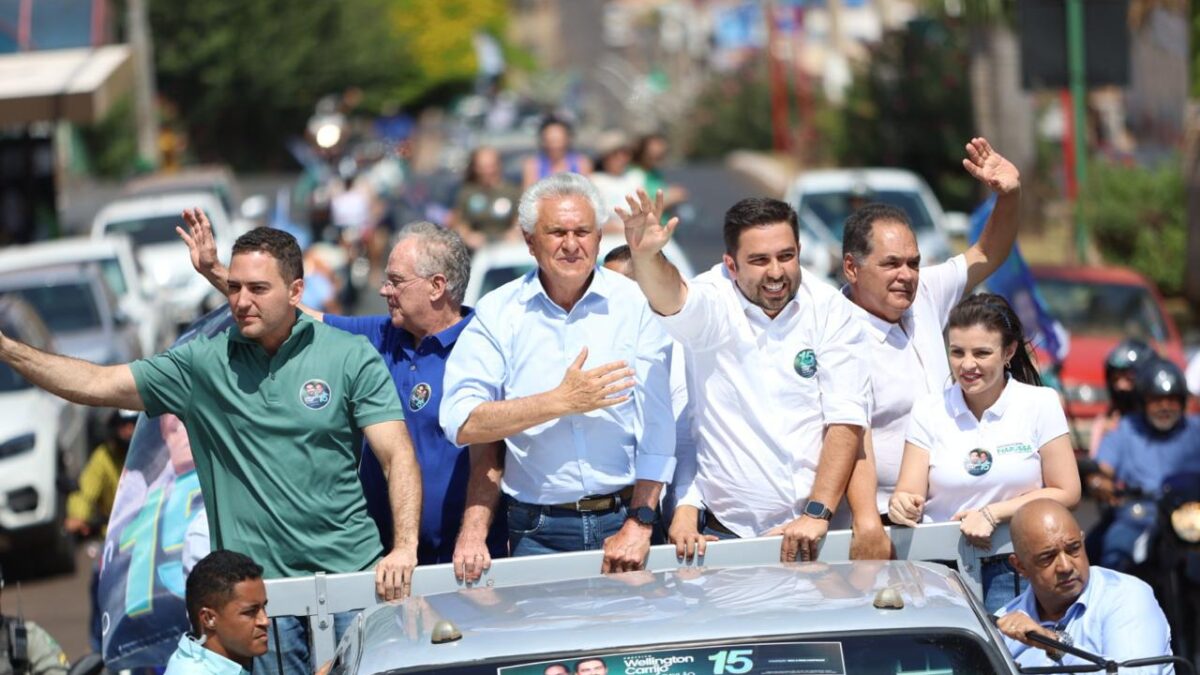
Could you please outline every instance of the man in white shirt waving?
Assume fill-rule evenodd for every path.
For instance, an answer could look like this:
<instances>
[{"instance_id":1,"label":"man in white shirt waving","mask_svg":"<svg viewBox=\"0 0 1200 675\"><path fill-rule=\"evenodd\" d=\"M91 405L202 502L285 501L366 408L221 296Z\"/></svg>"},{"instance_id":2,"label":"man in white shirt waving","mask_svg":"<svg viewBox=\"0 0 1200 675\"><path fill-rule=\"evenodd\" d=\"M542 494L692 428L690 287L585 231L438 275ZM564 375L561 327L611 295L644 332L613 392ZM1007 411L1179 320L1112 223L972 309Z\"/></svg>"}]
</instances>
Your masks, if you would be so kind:
<instances>
[{"instance_id":1,"label":"man in white shirt waving","mask_svg":"<svg viewBox=\"0 0 1200 675\"><path fill-rule=\"evenodd\" d=\"M874 464L864 460L856 467L850 490L868 490L877 482L877 507L882 515L887 513L889 500L898 479L909 415L915 400L925 394L938 393L951 383L943 332L951 309L970 291L994 272L1007 258L1016 238L1020 195L1020 172L983 138L974 138L966 146L965 170L997 194L996 205L978 241L965 252L939 265L920 268L921 256L912 227L904 210L880 203L869 204L850 215L845 223L843 241L843 272L849 284L842 290L851 300L865 331L873 399L867 457L873 456Z\"/></svg>"},{"instance_id":2,"label":"man in white shirt waving","mask_svg":"<svg viewBox=\"0 0 1200 675\"><path fill-rule=\"evenodd\" d=\"M661 222L662 192L653 203L643 190L628 199L630 212L622 212L635 278L668 332L683 345L689 356L689 399L694 407L695 457L680 457L675 480L679 499L669 534L680 555L703 554L704 541L726 536L749 537L782 534L781 561L812 560L846 488L867 424L868 373L856 353L864 348L861 327L852 315L852 306L832 286L800 276L797 214L788 204L774 199L753 198L740 201L726 213L724 228L726 251L723 262L687 283L661 253L678 221ZM867 525L882 533L877 514L869 512ZM704 532L698 528L703 508Z\"/></svg>"}]
</instances>

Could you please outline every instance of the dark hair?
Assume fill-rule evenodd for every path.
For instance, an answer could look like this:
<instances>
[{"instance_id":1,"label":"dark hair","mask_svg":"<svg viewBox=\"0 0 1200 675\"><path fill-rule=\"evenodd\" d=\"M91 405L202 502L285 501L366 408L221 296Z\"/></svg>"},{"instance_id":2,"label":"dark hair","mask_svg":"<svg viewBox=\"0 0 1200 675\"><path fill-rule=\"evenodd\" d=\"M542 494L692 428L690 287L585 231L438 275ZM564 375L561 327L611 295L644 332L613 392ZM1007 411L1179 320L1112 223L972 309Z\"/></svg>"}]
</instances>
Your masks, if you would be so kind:
<instances>
[{"instance_id":1,"label":"dark hair","mask_svg":"<svg viewBox=\"0 0 1200 675\"><path fill-rule=\"evenodd\" d=\"M607 253L603 260L603 264L606 265L613 262L623 262L631 260L631 248L627 245L623 244L618 246Z\"/></svg>"},{"instance_id":2,"label":"dark hair","mask_svg":"<svg viewBox=\"0 0 1200 675\"><path fill-rule=\"evenodd\" d=\"M632 156L632 162L636 165L643 167L649 147L652 142L660 140L667 143L667 137L661 133L655 132L640 136L634 146Z\"/></svg>"},{"instance_id":3,"label":"dark hair","mask_svg":"<svg viewBox=\"0 0 1200 675\"><path fill-rule=\"evenodd\" d=\"M479 177L475 167L477 158L480 153L486 151L490 151L495 152L495 149L490 146L479 146L470 153L464 173L463 184L470 184L477 183Z\"/></svg>"},{"instance_id":4,"label":"dark hair","mask_svg":"<svg viewBox=\"0 0 1200 675\"><path fill-rule=\"evenodd\" d=\"M602 658L597 656L598 657L587 657L582 659L578 661L574 664L573 672L578 673L581 665L588 662L598 662L602 665L607 669L607 665L606 661Z\"/></svg>"},{"instance_id":5,"label":"dark hair","mask_svg":"<svg viewBox=\"0 0 1200 675\"><path fill-rule=\"evenodd\" d=\"M911 223L905 211L897 207L879 202L874 202L863 206L850 214L844 223L842 256L851 255L857 263L870 254L874 222L881 220L900 223L911 230Z\"/></svg>"},{"instance_id":6,"label":"dark hair","mask_svg":"<svg viewBox=\"0 0 1200 675\"><path fill-rule=\"evenodd\" d=\"M949 316L947 328L966 328L979 325L990 331L1000 333L1002 347L1007 348L1011 345L1017 346L1013 356L1006 368L1017 381L1036 386L1042 386L1042 380L1030 353L1020 320L1009 304L1002 296L991 293L979 293L966 298L953 308Z\"/></svg>"},{"instance_id":7,"label":"dark hair","mask_svg":"<svg viewBox=\"0 0 1200 675\"><path fill-rule=\"evenodd\" d=\"M544 131L551 126L560 126L564 128L569 137L573 136L573 129L570 123L564 118L554 115L546 115L543 119L538 128L538 137L540 138Z\"/></svg>"},{"instance_id":8,"label":"dark hair","mask_svg":"<svg viewBox=\"0 0 1200 675\"><path fill-rule=\"evenodd\" d=\"M723 233L726 253L733 257L736 253L740 234L747 229L780 223L788 223L798 241L798 218L794 209L788 203L772 198L754 197L740 200L727 211L724 218Z\"/></svg>"},{"instance_id":9,"label":"dark hair","mask_svg":"<svg viewBox=\"0 0 1200 675\"><path fill-rule=\"evenodd\" d=\"M202 607L216 608L228 603L232 596L235 586L242 581L260 579L263 574L263 568L246 555L234 551L224 550L217 550L211 552L195 564L186 580L185 599L188 616L195 635L200 635L199 612Z\"/></svg>"},{"instance_id":10,"label":"dark hair","mask_svg":"<svg viewBox=\"0 0 1200 675\"><path fill-rule=\"evenodd\" d=\"M290 234L282 230L266 227L258 227L237 238L232 249L232 255L253 252L264 252L276 259L283 279L287 283L303 278L302 252L295 238Z\"/></svg>"}]
</instances>

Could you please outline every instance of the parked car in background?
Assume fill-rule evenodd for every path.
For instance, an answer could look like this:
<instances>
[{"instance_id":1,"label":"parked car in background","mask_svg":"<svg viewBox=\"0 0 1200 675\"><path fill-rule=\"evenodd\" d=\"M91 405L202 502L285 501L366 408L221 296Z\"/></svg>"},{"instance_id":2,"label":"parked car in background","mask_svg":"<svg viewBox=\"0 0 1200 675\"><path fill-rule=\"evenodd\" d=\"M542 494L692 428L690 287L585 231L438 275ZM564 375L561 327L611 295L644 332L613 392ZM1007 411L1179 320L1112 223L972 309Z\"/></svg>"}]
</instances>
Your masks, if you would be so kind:
<instances>
[{"instance_id":1,"label":"parked car in background","mask_svg":"<svg viewBox=\"0 0 1200 675\"><path fill-rule=\"evenodd\" d=\"M73 570L75 562L73 539L64 529L66 498L88 457L86 409L33 386L6 364L0 363L0 475L0 557L29 564L40 571L64 572ZM50 331L33 307L15 294L0 295L0 332L44 351L58 351Z\"/></svg>"},{"instance_id":2,"label":"parked car in background","mask_svg":"<svg viewBox=\"0 0 1200 675\"><path fill-rule=\"evenodd\" d=\"M465 293L464 303L473 307L483 295L519 277L537 265L524 242L488 244L473 255L469 281ZM669 260L678 267L685 279L693 277L695 272L682 250L675 241L670 241L664 249L664 253ZM619 235L602 237L598 251L598 262L602 262L605 255L613 249L625 243L624 237Z\"/></svg>"},{"instance_id":3,"label":"parked car in background","mask_svg":"<svg viewBox=\"0 0 1200 675\"><path fill-rule=\"evenodd\" d=\"M1159 292L1153 284L1135 271L1119 267L1035 266L1031 270L1040 292L1053 316L1060 321L1070 334L1070 348L1060 374L1077 448L1087 449L1091 420L1107 410L1108 400L1104 364L1109 352L1124 338L1139 338L1150 344L1163 356L1184 367L1184 352L1180 334L1170 314L1166 312Z\"/></svg>"},{"instance_id":4,"label":"parked car in background","mask_svg":"<svg viewBox=\"0 0 1200 675\"><path fill-rule=\"evenodd\" d=\"M120 311L136 326L140 350L143 355L153 354L166 347L175 336L165 324L154 283L144 276L136 258L131 240L126 235L112 234L100 239L81 237L68 238L0 249L0 269L9 270L41 268L61 264L96 263L104 280L117 298Z\"/></svg>"},{"instance_id":5,"label":"parked car in background","mask_svg":"<svg viewBox=\"0 0 1200 675\"><path fill-rule=\"evenodd\" d=\"M965 234L967 220L964 214L944 212L937 198L923 179L911 171L889 168L808 170L795 179L783 198L795 208L800 216L803 245L806 238L825 251L834 264L830 266L831 276L840 276L843 227L846 219L859 206L872 202L882 202L902 209L908 216L918 240L923 265L935 264L951 257L950 237Z\"/></svg>"},{"instance_id":6,"label":"parked car in background","mask_svg":"<svg viewBox=\"0 0 1200 675\"><path fill-rule=\"evenodd\" d=\"M126 363L142 356L136 325L120 308L117 298L105 281L99 265L95 263L75 263L36 268L0 269L0 292L15 295L32 306L52 333L58 353L103 365ZM89 429L92 442L102 439L109 409L89 408Z\"/></svg>"},{"instance_id":7,"label":"parked car in background","mask_svg":"<svg viewBox=\"0 0 1200 675\"><path fill-rule=\"evenodd\" d=\"M235 224L235 228L249 229L253 226L243 215L248 200L243 200L240 189L232 171L227 167L220 165L190 167L169 173L159 173L132 179L124 185L123 197L157 196L201 192L210 193L217 199L228 219Z\"/></svg>"},{"instance_id":8,"label":"parked car in background","mask_svg":"<svg viewBox=\"0 0 1200 675\"><path fill-rule=\"evenodd\" d=\"M228 265L233 241L245 231L233 222L217 197L210 192L181 192L177 193L126 197L108 204L95 217L92 227L92 237L97 240L114 233L125 234L131 238L140 264L157 287L168 325L181 329L196 318L225 301L191 266L188 250L175 232L175 228L183 223L181 213L186 209L199 207L206 212L212 225L219 258Z\"/></svg>"}]
</instances>

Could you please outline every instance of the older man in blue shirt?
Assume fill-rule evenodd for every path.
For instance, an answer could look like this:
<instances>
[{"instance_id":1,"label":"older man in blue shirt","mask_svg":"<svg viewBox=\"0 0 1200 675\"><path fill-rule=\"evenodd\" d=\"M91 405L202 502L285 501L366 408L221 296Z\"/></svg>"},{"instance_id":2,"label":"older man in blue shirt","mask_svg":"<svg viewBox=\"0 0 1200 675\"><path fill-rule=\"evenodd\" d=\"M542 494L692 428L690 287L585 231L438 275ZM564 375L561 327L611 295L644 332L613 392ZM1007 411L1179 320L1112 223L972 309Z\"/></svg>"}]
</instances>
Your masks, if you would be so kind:
<instances>
[{"instance_id":1,"label":"older man in blue shirt","mask_svg":"<svg viewBox=\"0 0 1200 675\"><path fill-rule=\"evenodd\" d=\"M1165 617L1148 584L1131 576L1089 564L1080 527L1068 510L1053 500L1041 499L1030 502L1019 509L1011 521L1011 534L1015 553L1009 558L1016 570L1029 581L1028 589L997 612L997 626L1005 636L1006 644L1019 666L1081 665L1087 663L1073 656L1050 652L1028 638L1027 633L1034 632L1117 662L1171 654L1170 631ZM1173 669L1168 666L1127 671L1142 673L1172 673Z\"/></svg>"},{"instance_id":2,"label":"older man in blue shirt","mask_svg":"<svg viewBox=\"0 0 1200 675\"><path fill-rule=\"evenodd\" d=\"M569 172L544 179L527 190L519 205L519 221L538 268L488 294L477 304L475 320L463 331L448 364L440 416L446 436L460 445L505 440L507 448L502 488L506 495L510 545L513 556L604 547L603 572L641 568L658 523L658 496L675 469L675 443L668 374L671 344L634 282L596 265L600 235L598 216L607 212L595 187L586 178Z\"/></svg>"},{"instance_id":3,"label":"older man in blue shirt","mask_svg":"<svg viewBox=\"0 0 1200 675\"><path fill-rule=\"evenodd\" d=\"M346 317L326 314L304 305L300 308L318 320L351 333L365 336L383 357L405 408L405 420L422 473L422 506L418 545L418 564L455 562L457 575L474 581L493 558L507 555L506 528L502 519L492 523L493 508L484 501L497 501L502 447L499 443L476 445L469 450L451 444L442 432L438 416L446 361L474 312L462 305L470 270L470 254L458 234L428 222L414 222L403 228L389 257L380 291L388 306L388 315ZM224 292L227 270L218 262L210 225L202 211L184 213L188 231L179 231L191 251L194 266L219 290ZM369 512L378 526L384 545L390 548L393 529L386 480L376 457L365 446L359 471Z\"/></svg>"}]
</instances>

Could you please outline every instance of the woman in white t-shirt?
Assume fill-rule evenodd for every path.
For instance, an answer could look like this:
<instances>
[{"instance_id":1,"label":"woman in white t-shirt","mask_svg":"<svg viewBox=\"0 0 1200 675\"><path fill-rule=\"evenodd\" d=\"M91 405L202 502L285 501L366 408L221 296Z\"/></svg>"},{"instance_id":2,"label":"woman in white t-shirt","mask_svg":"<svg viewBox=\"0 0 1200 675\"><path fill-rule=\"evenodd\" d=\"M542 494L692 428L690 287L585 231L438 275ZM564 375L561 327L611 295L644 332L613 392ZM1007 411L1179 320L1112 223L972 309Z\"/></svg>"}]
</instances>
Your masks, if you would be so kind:
<instances>
[{"instance_id":1,"label":"woman in white t-shirt","mask_svg":"<svg viewBox=\"0 0 1200 675\"><path fill-rule=\"evenodd\" d=\"M899 479L889 505L889 518L898 525L960 521L963 534L973 546L989 549L991 534L999 523L1007 522L1021 505L1036 498L1051 498L1072 509L1079 502L1081 488L1065 416L1057 392L1043 385L1025 342L1019 319L1002 296L984 293L966 298L953 309L948 320L949 360L955 383L943 392L918 399L911 413ZM991 613L1021 592L1024 583L1004 556L984 558L982 573L984 604Z\"/></svg>"}]
</instances>

